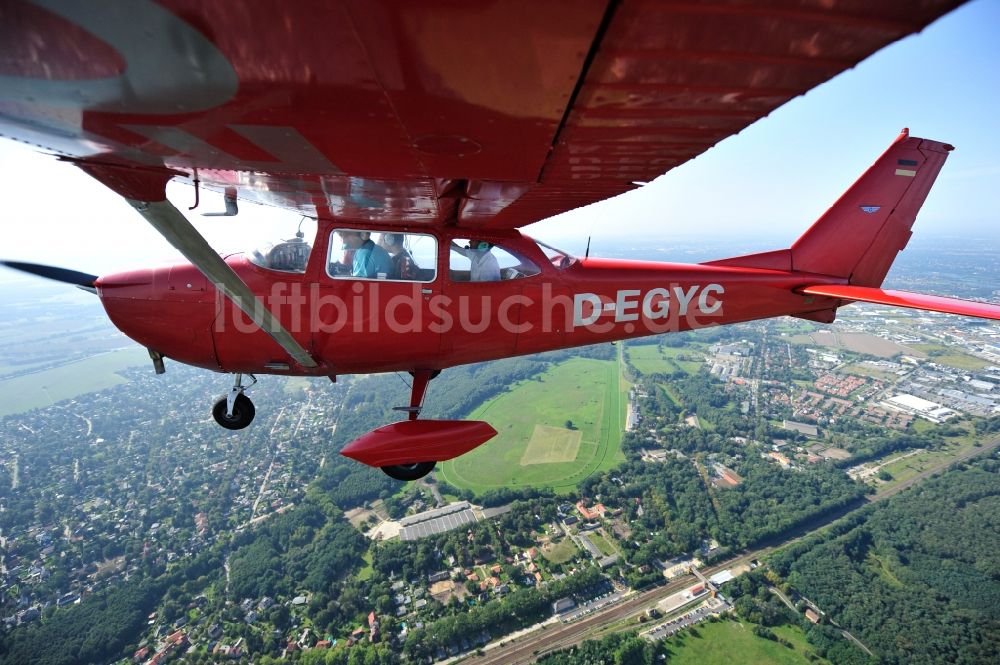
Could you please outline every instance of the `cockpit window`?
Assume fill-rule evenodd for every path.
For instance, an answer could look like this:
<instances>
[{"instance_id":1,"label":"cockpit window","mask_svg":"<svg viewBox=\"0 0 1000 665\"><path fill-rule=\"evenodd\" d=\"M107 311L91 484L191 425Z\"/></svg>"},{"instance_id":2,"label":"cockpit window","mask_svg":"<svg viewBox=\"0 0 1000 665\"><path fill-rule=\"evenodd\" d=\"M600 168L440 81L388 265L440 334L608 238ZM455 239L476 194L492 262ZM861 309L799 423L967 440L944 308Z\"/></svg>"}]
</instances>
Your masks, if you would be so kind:
<instances>
[{"instance_id":1,"label":"cockpit window","mask_svg":"<svg viewBox=\"0 0 1000 665\"><path fill-rule=\"evenodd\" d=\"M336 229L331 233L330 250L327 265L327 274L333 278L423 282L431 282L436 278L437 252L437 242L433 235L389 230Z\"/></svg>"},{"instance_id":2,"label":"cockpit window","mask_svg":"<svg viewBox=\"0 0 1000 665\"><path fill-rule=\"evenodd\" d=\"M561 250L556 249L544 243L534 240L541 250L555 267L559 269L564 269L575 263L577 259L573 256Z\"/></svg>"},{"instance_id":3,"label":"cockpit window","mask_svg":"<svg viewBox=\"0 0 1000 665\"><path fill-rule=\"evenodd\" d=\"M455 238L450 245L449 273L452 281L461 282L497 281L518 279L538 275L541 271L531 260L513 251L481 239L467 239Z\"/></svg>"},{"instance_id":4,"label":"cockpit window","mask_svg":"<svg viewBox=\"0 0 1000 665\"><path fill-rule=\"evenodd\" d=\"M305 272L312 249L311 239L315 236L315 224L312 220L302 219L293 237L275 242L268 242L247 253L247 257L250 262L262 268L275 271L300 274ZM303 223L309 221L313 227L313 233L307 234L303 229Z\"/></svg>"}]
</instances>

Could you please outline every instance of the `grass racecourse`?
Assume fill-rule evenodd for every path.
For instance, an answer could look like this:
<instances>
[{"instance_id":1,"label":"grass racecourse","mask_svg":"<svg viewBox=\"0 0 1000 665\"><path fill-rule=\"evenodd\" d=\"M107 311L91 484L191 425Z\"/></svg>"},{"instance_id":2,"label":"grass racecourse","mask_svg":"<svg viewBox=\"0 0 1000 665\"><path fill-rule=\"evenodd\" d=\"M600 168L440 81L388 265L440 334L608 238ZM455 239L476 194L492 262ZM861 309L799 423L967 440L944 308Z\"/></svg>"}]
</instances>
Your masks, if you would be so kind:
<instances>
[{"instance_id":1,"label":"grass racecourse","mask_svg":"<svg viewBox=\"0 0 1000 665\"><path fill-rule=\"evenodd\" d=\"M497 437L467 454L439 465L437 474L449 484L476 492L505 487L546 486L561 491L569 491L585 478L596 472L611 468L624 460L620 447L625 420L628 387L621 374L622 362L575 358L556 365L536 378L524 381L480 406L468 418L487 420L499 431ZM572 428L566 428L567 421L572 421Z\"/></svg>"}]
</instances>

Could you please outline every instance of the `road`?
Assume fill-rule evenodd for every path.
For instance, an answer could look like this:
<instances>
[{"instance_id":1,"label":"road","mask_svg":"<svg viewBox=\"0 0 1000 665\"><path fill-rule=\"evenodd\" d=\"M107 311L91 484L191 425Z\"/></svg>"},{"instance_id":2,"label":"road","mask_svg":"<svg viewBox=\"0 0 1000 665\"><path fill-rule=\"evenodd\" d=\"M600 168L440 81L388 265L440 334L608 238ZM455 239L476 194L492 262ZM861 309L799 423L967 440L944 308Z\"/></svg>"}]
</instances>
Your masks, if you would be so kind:
<instances>
[{"instance_id":1,"label":"road","mask_svg":"<svg viewBox=\"0 0 1000 665\"><path fill-rule=\"evenodd\" d=\"M625 621L626 627L636 623L639 615L660 600L693 584L698 578L690 574L679 578L666 585L628 596L620 603L594 613L586 619L540 630L520 638L489 645L482 656L473 655L462 661L471 665L514 665L534 662L540 655L577 644L597 631ZM796 529L792 536L780 542L748 552L701 571L705 577L764 556L778 548L795 542L816 530L866 505L889 498L927 477L947 467L975 456L988 453L1000 446L1000 435L993 439L956 457L944 461L897 485L879 492L853 505L847 511L838 511L810 523L806 529Z\"/></svg>"}]
</instances>

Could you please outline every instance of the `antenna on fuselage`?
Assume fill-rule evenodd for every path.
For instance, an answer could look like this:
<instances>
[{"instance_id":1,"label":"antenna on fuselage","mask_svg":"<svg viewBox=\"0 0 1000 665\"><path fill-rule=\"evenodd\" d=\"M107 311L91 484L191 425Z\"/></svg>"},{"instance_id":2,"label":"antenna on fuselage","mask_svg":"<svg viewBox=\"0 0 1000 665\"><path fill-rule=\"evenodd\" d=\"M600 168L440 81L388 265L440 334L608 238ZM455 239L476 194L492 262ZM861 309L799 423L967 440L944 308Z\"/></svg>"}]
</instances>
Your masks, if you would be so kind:
<instances>
[{"instance_id":1,"label":"antenna on fuselage","mask_svg":"<svg viewBox=\"0 0 1000 665\"><path fill-rule=\"evenodd\" d=\"M589 253L591 238L591 236L588 236L588 238L585 251L585 255L584 259L589 258Z\"/></svg>"}]
</instances>

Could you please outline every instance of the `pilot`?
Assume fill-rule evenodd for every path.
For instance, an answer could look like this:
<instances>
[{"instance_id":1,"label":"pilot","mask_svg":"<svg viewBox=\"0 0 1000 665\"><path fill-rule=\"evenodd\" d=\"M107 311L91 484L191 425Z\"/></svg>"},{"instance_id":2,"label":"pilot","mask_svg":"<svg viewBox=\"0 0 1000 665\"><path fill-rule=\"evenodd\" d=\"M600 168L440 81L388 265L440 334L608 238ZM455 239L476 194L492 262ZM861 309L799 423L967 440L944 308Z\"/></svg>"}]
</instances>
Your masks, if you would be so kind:
<instances>
[{"instance_id":1,"label":"pilot","mask_svg":"<svg viewBox=\"0 0 1000 665\"><path fill-rule=\"evenodd\" d=\"M404 246L404 234L387 232L382 234L379 245L389 253L393 266L390 279L415 280L420 278L419 268L412 256Z\"/></svg>"},{"instance_id":2,"label":"pilot","mask_svg":"<svg viewBox=\"0 0 1000 665\"><path fill-rule=\"evenodd\" d=\"M376 279L385 279L392 273L392 261L387 251L373 242L370 238L370 232L364 231L340 230L336 231L344 244L346 249L353 252L351 271L351 276Z\"/></svg>"},{"instance_id":3,"label":"pilot","mask_svg":"<svg viewBox=\"0 0 1000 665\"><path fill-rule=\"evenodd\" d=\"M487 241L476 239L470 239L468 247L464 248L452 241L451 249L471 260L470 281L500 281L499 265L496 257L491 251L492 245Z\"/></svg>"}]
</instances>

